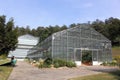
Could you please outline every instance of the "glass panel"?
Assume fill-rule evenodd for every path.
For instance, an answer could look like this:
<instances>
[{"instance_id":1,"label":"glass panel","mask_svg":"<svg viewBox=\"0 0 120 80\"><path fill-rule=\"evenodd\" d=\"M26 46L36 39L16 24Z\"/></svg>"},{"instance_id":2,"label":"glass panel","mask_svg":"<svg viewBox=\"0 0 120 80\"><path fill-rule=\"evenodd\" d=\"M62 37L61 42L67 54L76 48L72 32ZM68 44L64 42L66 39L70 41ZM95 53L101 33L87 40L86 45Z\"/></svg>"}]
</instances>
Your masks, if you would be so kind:
<instances>
[{"instance_id":1,"label":"glass panel","mask_svg":"<svg viewBox=\"0 0 120 80\"><path fill-rule=\"evenodd\" d=\"M79 49L75 51L75 61L81 61L81 50Z\"/></svg>"},{"instance_id":2,"label":"glass panel","mask_svg":"<svg viewBox=\"0 0 120 80\"><path fill-rule=\"evenodd\" d=\"M92 59L93 61L97 61L98 60L98 56L97 53L98 55L97 51L92 51Z\"/></svg>"}]
</instances>

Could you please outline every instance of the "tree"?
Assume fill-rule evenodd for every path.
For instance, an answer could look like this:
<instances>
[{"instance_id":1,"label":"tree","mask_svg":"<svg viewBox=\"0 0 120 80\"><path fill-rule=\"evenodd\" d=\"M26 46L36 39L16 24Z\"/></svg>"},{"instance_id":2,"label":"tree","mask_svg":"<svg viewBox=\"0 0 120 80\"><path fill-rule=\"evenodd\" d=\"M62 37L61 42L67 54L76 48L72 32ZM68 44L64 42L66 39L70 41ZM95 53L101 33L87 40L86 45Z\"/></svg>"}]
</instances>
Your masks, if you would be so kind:
<instances>
[{"instance_id":1,"label":"tree","mask_svg":"<svg viewBox=\"0 0 120 80\"><path fill-rule=\"evenodd\" d=\"M26 33L29 34L30 34L30 30L31 32L30 27L30 26L27 25L26 28Z\"/></svg>"},{"instance_id":2,"label":"tree","mask_svg":"<svg viewBox=\"0 0 120 80\"><path fill-rule=\"evenodd\" d=\"M25 28L24 27L20 27L16 26L18 27L14 28L18 30L18 36L20 36L26 34L27 34L27 32Z\"/></svg>"},{"instance_id":3,"label":"tree","mask_svg":"<svg viewBox=\"0 0 120 80\"><path fill-rule=\"evenodd\" d=\"M10 18L8 22L6 22L6 16L2 15L4 16L0 16L0 56L2 56L7 57L9 52L10 51L15 50L17 42L18 42L17 37L18 39L17 27L15 30L14 26L14 22L13 18Z\"/></svg>"},{"instance_id":4,"label":"tree","mask_svg":"<svg viewBox=\"0 0 120 80\"><path fill-rule=\"evenodd\" d=\"M68 28L67 27L66 25L63 25L60 30L64 30Z\"/></svg>"},{"instance_id":5,"label":"tree","mask_svg":"<svg viewBox=\"0 0 120 80\"><path fill-rule=\"evenodd\" d=\"M91 25L91 27L92 27L97 31L101 33L104 33L104 29L105 23L102 21L98 19L95 20L97 21L93 21Z\"/></svg>"},{"instance_id":6,"label":"tree","mask_svg":"<svg viewBox=\"0 0 120 80\"><path fill-rule=\"evenodd\" d=\"M120 34L117 38L116 36L116 39L115 39L117 43L117 46L120 46Z\"/></svg>"},{"instance_id":7,"label":"tree","mask_svg":"<svg viewBox=\"0 0 120 80\"><path fill-rule=\"evenodd\" d=\"M116 18L111 17L111 18L105 20L104 22L97 19L96 21L92 22L91 26L96 30L101 33L105 36L110 40L111 40L113 46L117 46L116 45L118 46L118 42L120 45L120 38L119 40L120 34L120 20Z\"/></svg>"},{"instance_id":8,"label":"tree","mask_svg":"<svg viewBox=\"0 0 120 80\"><path fill-rule=\"evenodd\" d=\"M34 36L38 36L38 31L37 33L36 29L32 29L30 33L30 34Z\"/></svg>"},{"instance_id":9,"label":"tree","mask_svg":"<svg viewBox=\"0 0 120 80\"><path fill-rule=\"evenodd\" d=\"M76 24L74 23L69 25L70 28L75 27L76 27Z\"/></svg>"},{"instance_id":10,"label":"tree","mask_svg":"<svg viewBox=\"0 0 120 80\"><path fill-rule=\"evenodd\" d=\"M118 38L116 38L120 36L120 20L116 18L111 17L111 18L105 20L105 30L107 34L106 35L105 33L106 37L109 37L107 38L111 40L113 45L115 45L115 44L117 40L117 44L119 42Z\"/></svg>"}]
</instances>

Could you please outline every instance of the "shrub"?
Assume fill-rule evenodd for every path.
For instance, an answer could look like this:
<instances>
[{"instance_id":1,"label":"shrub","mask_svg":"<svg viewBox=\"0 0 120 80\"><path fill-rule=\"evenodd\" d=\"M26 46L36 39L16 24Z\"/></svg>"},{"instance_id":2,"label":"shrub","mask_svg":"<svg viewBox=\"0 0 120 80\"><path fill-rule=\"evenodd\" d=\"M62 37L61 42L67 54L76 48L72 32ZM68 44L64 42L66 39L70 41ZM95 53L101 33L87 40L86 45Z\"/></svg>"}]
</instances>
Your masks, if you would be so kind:
<instances>
[{"instance_id":1,"label":"shrub","mask_svg":"<svg viewBox=\"0 0 120 80\"><path fill-rule=\"evenodd\" d=\"M42 59L39 60L39 64L38 67L41 68L50 68L52 63L52 59L48 58L46 60L42 60Z\"/></svg>"},{"instance_id":2,"label":"shrub","mask_svg":"<svg viewBox=\"0 0 120 80\"><path fill-rule=\"evenodd\" d=\"M115 60L117 61L117 65L120 69L120 56L116 56L118 57L115 57Z\"/></svg>"},{"instance_id":3,"label":"shrub","mask_svg":"<svg viewBox=\"0 0 120 80\"><path fill-rule=\"evenodd\" d=\"M118 61L114 60L110 63L110 66L117 66L117 62Z\"/></svg>"},{"instance_id":4,"label":"shrub","mask_svg":"<svg viewBox=\"0 0 120 80\"><path fill-rule=\"evenodd\" d=\"M56 66L61 67L66 66L66 61L61 59L55 59L53 62L54 66Z\"/></svg>"},{"instance_id":5,"label":"shrub","mask_svg":"<svg viewBox=\"0 0 120 80\"><path fill-rule=\"evenodd\" d=\"M39 63L38 68L50 68L52 66L47 64L43 63L45 64L40 64Z\"/></svg>"},{"instance_id":6,"label":"shrub","mask_svg":"<svg viewBox=\"0 0 120 80\"><path fill-rule=\"evenodd\" d=\"M67 67L76 67L76 64L74 62L70 61L69 60L66 64Z\"/></svg>"},{"instance_id":7,"label":"shrub","mask_svg":"<svg viewBox=\"0 0 120 80\"><path fill-rule=\"evenodd\" d=\"M39 62L38 66L39 68L43 68L44 60L40 59Z\"/></svg>"},{"instance_id":8,"label":"shrub","mask_svg":"<svg viewBox=\"0 0 120 80\"><path fill-rule=\"evenodd\" d=\"M55 68L67 66L68 67L76 67L76 64L74 62L70 61L63 60L59 59L55 59L54 62L54 66Z\"/></svg>"},{"instance_id":9,"label":"shrub","mask_svg":"<svg viewBox=\"0 0 120 80\"><path fill-rule=\"evenodd\" d=\"M107 66L107 62L104 62L100 65Z\"/></svg>"},{"instance_id":10,"label":"shrub","mask_svg":"<svg viewBox=\"0 0 120 80\"><path fill-rule=\"evenodd\" d=\"M59 67L59 63L54 63L54 67L57 68Z\"/></svg>"},{"instance_id":11,"label":"shrub","mask_svg":"<svg viewBox=\"0 0 120 80\"><path fill-rule=\"evenodd\" d=\"M51 65L44 63L42 67L45 68L50 68L51 66Z\"/></svg>"},{"instance_id":12,"label":"shrub","mask_svg":"<svg viewBox=\"0 0 120 80\"><path fill-rule=\"evenodd\" d=\"M103 62L102 65L105 66L117 66L117 62L118 61L114 60L111 62Z\"/></svg>"},{"instance_id":13,"label":"shrub","mask_svg":"<svg viewBox=\"0 0 120 80\"><path fill-rule=\"evenodd\" d=\"M52 64L52 59L50 58L46 58L48 59L45 59L44 63L50 65Z\"/></svg>"},{"instance_id":14,"label":"shrub","mask_svg":"<svg viewBox=\"0 0 120 80\"><path fill-rule=\"evenodd\" d=\"M53 61L53 65L55 68L67 66L68 67L76 67L76 64L74 62L70 61L68 61L60 59L56 59ZM52 59L50 58L45 59L47 60L39 60L39 64L38 67L41 68L50 68L52 64Z\"/></svg>"}]
</instances>

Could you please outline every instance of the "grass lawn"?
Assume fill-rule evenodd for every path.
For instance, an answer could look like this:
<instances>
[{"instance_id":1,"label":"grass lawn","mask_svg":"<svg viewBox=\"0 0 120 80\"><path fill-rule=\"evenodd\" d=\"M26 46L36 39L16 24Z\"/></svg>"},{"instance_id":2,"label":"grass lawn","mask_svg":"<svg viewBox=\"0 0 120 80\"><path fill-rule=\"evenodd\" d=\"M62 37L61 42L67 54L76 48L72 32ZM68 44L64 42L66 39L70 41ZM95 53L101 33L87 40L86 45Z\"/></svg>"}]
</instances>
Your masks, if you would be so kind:
<instances>
[{"instance_id":1,"label":"grass lawn","mask_svg":"<svg viewBox=\"0 0 120 80\"><path fill-rule=\"evenodd\" d=\"M108 73L104 73L93 75L86 76L82 77L80 77L69 79L70 80L120 80L120 71L116 71L114 72Z\"/></svg>"},{"instance_id":2,"label":"grass lawn","mask_svg":"<svg viewBox=\"0 0 120 80\"><path fill-rule=\"evenodd\" d=\"M14 67L1 66L0 67L0 80L7 80L13 68ZM5 59L7 60L0 60L0 64L2 64L8 62L10 60Z\"/></svg>"},{"instance_id":3,"label":"grass lawn","mask_svg":"<svg viewBox=\"0 0 120 80\"><path fill-rule=\"evenodd\" d=\"M113 57L118 56L120 56L120 47L113 47L112 50L112 55Z\"/></svg>"}]
</instances>

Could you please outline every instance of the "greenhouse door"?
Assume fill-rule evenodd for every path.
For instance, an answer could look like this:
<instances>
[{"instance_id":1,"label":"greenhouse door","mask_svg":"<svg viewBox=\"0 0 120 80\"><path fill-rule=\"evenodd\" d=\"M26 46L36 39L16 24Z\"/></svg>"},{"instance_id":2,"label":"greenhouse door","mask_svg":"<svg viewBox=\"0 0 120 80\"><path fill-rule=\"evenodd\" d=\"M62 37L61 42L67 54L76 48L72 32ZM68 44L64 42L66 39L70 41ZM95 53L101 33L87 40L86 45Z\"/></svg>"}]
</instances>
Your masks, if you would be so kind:
<instances>
[{"instance_id":1,"label":"greenhouse door","mask_svg":"<svg viewBox=\"0 0 120 80\"><path fill-rule=\"evenodd\" d=\"M82 57L82 64L84 65L88 65L86 66L92 65L92 51L90 50L82 50L82 54L81 59Z\"/></svg>"},{"instance_id":2,"label":"greenhouse door","mask_svg":"<svg viewBox=\"0 0 120 80\"><path fill-rule=\"evenodd\" d=\"M82 56L81 54L82 63L86 65L99 65L98 60L98 50L96 49L83 49L85 50L81 50Z\"/></svg>"},{"instance_id":3,"label":"greenhouse door","mask_svg":"<svg viewBox=\"0 0 120 80\"><path fill-rule=\"evenodd\" d=\"M75 62L77 65L81 65L83 62L83 64L92 65L98 65L98 50L94 49L87 49L83 48L85 49L79 48L75 48L74 53L75 51L74 60L75 58Z\"/></svg>"}]
</instances>

